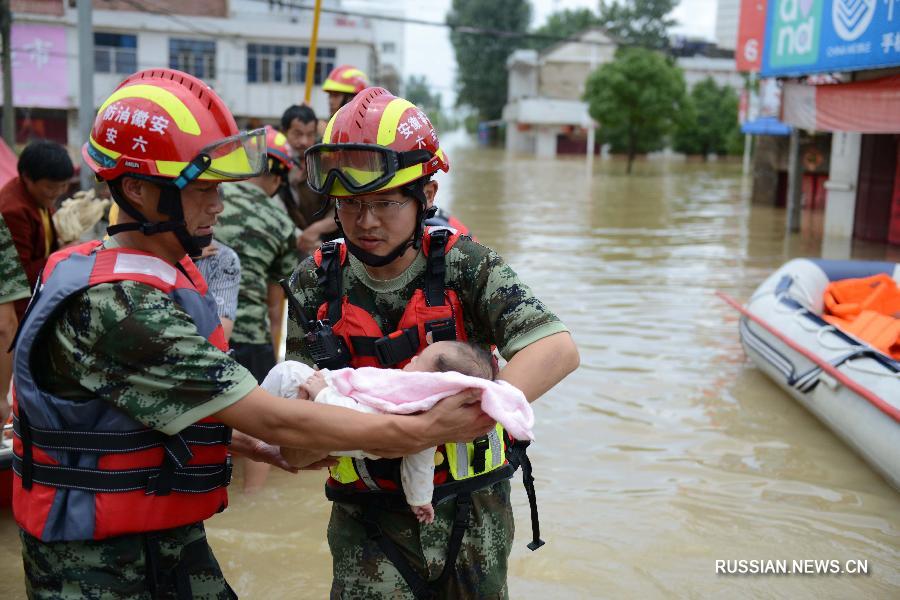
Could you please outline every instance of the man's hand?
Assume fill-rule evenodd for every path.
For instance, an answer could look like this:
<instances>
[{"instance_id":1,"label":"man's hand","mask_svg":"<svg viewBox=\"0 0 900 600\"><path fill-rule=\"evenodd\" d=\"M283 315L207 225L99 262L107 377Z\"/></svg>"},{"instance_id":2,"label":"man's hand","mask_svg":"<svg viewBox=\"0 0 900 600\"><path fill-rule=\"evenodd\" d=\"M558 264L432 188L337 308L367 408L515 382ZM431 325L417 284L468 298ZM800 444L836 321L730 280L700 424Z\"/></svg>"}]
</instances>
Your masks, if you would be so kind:
<instances>
[{"instance_id":1,"label":"man's hand","mask_svg":"<svg viewBox=\"0 0 900 600\"><path fill-rule=\"evenodd\" d=\"M326 388L328 384L321 372L317 370L308 378L304 384L301 384L300 389L306 392L308 398L314 400L322 390Z\"/></svg>"},{"instance_id":2,"label":"man's hand","mask_svg":"<svg viewBox=\"0 0 900 600\"><path fill-rule=\"evenodd\" d=\"M321 232L314 223L305 229L297 239L297 248L306 254L311 255L318 249L321 244Z\"/></svg>"},{"instance_id":3,"label":"man's hand","mask_svg":"<svg viewBox=\"0 0 900 600\"><path fill-rule=\"evenodd\" d=\"M281 454L289 464L297 469L313 470L337 465L337 460L320 451L313 451L297 448L281 448Z\"/></svg>"},{"instance_id":4,"label":"man's hand","mask_svg":"<svg viewBox=\"0 0 900 600\"><path fill-rule=\"evenodd\" d=\"M279 447L267 443L257 439L254 444L247 451L243 451L242 454L253 461L265 463L272 465L292 473L297 473L300 468L290 462L282 453Z\"/></svg>"}]
</instances>

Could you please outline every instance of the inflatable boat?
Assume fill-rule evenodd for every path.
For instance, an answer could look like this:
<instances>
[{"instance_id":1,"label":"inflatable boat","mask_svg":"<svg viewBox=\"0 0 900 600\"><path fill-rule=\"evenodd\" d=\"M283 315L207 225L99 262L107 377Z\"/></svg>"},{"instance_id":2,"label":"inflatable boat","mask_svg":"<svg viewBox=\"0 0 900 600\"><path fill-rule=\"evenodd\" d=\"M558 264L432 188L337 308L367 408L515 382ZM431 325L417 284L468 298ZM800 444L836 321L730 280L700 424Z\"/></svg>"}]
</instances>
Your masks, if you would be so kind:
<instances>
[{"instance_id":1,"label":"inflatable boat","mask_svg":"<svg viewBox=\"0 0 900 600\"><path fill-rule=\"evenodd\" d=\"M855 450L895 488L900 490L900 362L823 319L824 294L829 283L884 274L900 283L900 263L795 259L785 264L762 283L744 307L727 298L742 314L740 321L740 337L746 353L758 367Z\"/></svg>"}]
</instances>

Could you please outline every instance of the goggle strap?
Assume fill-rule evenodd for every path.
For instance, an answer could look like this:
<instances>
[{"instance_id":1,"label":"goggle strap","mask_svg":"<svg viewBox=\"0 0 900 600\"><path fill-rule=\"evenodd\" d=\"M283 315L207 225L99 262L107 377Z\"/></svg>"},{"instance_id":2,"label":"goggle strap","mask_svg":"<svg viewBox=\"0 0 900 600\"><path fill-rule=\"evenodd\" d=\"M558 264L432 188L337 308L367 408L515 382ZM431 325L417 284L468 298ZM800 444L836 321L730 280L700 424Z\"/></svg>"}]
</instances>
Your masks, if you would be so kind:
<instances>
[{"instance_id":1,"label":"goggle strap","mask_svg":"<svg viewBox=\"0 0 900 600\"><path fill-rule=\"evenodd\" d=\"M418 149L409 151L397 153L398 159L398 168L401 169L411 166L424 163L432 158L432 153L426 149Z\"/></svg>"},{"instance_id":2,"label":"goggle strap","mask_svg":"<svg viewBox=\"0 0 900 600\"><path fill-rule=\"evenodd\" d=\"M212 160L209 155L202 153L196 157L182 170L177 178L172 183L180 190L184 189L189 183L195 180L210 167Z\"/></svg>"}]
</instances>

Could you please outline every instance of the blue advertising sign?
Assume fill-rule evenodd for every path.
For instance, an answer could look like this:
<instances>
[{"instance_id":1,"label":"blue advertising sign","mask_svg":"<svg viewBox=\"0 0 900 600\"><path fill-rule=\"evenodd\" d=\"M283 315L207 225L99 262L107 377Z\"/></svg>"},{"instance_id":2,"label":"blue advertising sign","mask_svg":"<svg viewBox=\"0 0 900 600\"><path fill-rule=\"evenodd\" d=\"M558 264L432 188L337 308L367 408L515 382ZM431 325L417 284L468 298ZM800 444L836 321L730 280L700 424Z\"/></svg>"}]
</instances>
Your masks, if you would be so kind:
<instances>
[{"instance_id":1,"label":"blue advertising sign","mask_svg":"<svg viewBox=\"0 0 900 600\"><path fill-rule=\"evenodd\" d=\"M768 6L761 76L797 76L821 72L851 71L896 66L900 65L900 0L772 0Z\"/></svg>"}]
</instances>

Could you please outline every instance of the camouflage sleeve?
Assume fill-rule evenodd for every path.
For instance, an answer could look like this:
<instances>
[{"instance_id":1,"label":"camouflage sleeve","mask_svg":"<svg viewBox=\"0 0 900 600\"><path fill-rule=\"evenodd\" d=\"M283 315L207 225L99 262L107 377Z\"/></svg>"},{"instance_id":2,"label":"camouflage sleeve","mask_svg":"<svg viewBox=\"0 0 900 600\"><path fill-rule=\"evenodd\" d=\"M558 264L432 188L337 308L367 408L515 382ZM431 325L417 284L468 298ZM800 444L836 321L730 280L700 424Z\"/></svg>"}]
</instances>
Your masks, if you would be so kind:
<instances>
[{"instance_id":1,"label":"camouflage sleeve","mask_svg":"<svg viewBox=\"0 0 900 600\"><path fill-rule=\"evenodd\" d=\"M1 215L0 217L0 303L6 303L29 297L31 293L20 259L9 230Z\"/></svg>"},{"instance_id":2,"label":"camouflage sleeve","mask_svg":"<svg viewBox=\"0 0 900 600\"><path fill-rule=\"evenodd\" d=\"M317 285L318 280L315 271L315 263L313 257L308 257L299 265L291 276L289 281L292 292L302 308L307 319L315 319L318 307L322 301L322 297ZM286 343L286 360L296 360L311 366L314 364L303 340L303 332L292 309L290 309L289 313Z\"/></svg>"},{"instance_id":3,"label":"camouflage sleeve","mask_svg":"<svg viewBox=\"0 0 900 600\"><path fill-rule=\"evenodd\" d=\"M464 304L464 313L468 315L467 334L473 341L496 344L502 356L508 360L524 347L547 336L568 330L551 310L547 307L503 260L497 253L467 238L461 238L447 255L447 281L469 282L458 290Z\"/></svg>"},{"instance_id":4,"label":"camouflage sleeve","mask_svg":"<svg viewBox=\"0 0 900 600\"><path fill-rule=\"evenodd\" d=\"M107 400L141 423L170 435L199 420L215 413L241 399L256 387L256 381L247 370L200 335L188 314L164 294L153 288L132 281L119 284L104 284L91 288L67 308L54 330L49 352L51 370L75 381L84 391Z\"/></svg>"},{"instance_id":5,"label":"camouflage sleeve","mask_svg":"<svg viewBox=\"0 0 900 600\"><path fill-rule=\"evenodd\" d=\"M270 266L268 276L271 281L279 281L290 276L297 266L301 257L296 246L296 231L294 225L285 214L284 219L278 232L280 242L278 255Z\"/></svg>"}]
</instances>

